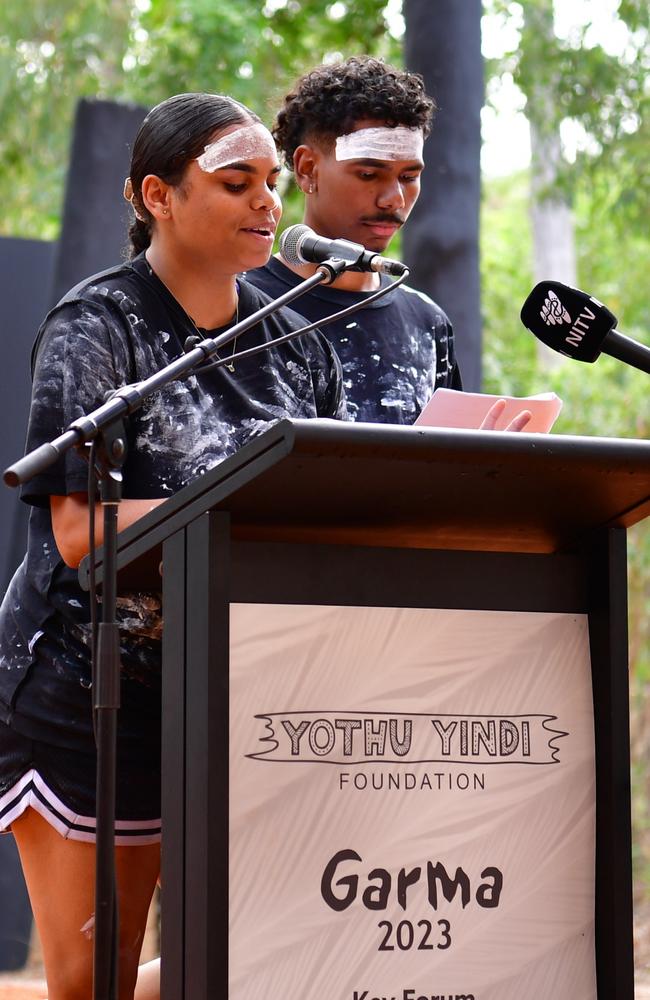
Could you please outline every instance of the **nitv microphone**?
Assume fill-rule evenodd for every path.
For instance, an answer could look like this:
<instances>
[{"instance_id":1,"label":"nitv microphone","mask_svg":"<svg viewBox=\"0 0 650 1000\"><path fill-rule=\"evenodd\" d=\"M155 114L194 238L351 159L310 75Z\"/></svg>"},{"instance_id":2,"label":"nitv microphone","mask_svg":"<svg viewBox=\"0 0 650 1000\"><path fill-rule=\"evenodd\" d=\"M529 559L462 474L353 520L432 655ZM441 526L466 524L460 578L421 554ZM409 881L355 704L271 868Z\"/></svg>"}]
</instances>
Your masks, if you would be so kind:
<instances>
[{"instance_id":1,"label":"nitv microphone","mask_svg":"<svg viewBox=\"0 0 650 1000\"><path fill-rule=\"evenodd\" d=\"M576 360L593 363L603 352L646 373L650 373L650 349L615 330L617 319L605 306L596 299L584 292L559 282L549 280L538 283L528 296L521 310L521 322L540 340L550 348Z\"/></svg>"},{"instance_id":2,"label":"nitv microphone","mask_svg":"<svg viewBox=\"0 0 650 1000\"><path fill-rule=\"evenodd\" d=\"M398 277L408 273L408 268L399 261L384 257L357 244L344 239L329 239L320 236L306 225L298 224L290 227L282 234L279 246L280 255L287 264L295 266L306 263L322 263L333 258L345 260L353 270L377 272Z\"/></svg>"}]
</instances>

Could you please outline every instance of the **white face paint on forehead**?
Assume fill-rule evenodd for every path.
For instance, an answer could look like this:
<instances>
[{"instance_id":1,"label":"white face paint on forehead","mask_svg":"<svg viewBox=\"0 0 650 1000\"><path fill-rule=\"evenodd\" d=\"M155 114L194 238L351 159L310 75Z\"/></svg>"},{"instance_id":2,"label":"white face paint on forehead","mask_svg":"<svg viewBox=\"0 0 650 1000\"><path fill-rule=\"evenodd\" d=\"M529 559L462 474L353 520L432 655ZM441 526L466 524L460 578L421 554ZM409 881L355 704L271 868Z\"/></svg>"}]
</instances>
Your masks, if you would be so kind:
<instances>
[{"instance_id":1,"label":"white face paint on forehead","mask_svg":"<svg viewBox=\"0 0 650 1000\"><path fill-rule=\"evenodd\" d=\"M195 160L204 172L213 172L235 162L258 158L271 157L276 158L277 154L275 143L269 130L261 123L257 122L250 125L243 126L221 137L214 142L205 147L204 152Z\"/></svg>"},{"instance_id":2,"label":"white face paint on forehead","mask_svg":"<svg viewBox=\"0 0 650 1000\"><path fill-rule=\"evenodd\" d=\"M401 126L393 128L382 126L360 129L337 138L335 154L337 160L362 159L371 159L392 161L417 160L422 159L424 137L421 129Z\"/></svg>"}]
</instances>

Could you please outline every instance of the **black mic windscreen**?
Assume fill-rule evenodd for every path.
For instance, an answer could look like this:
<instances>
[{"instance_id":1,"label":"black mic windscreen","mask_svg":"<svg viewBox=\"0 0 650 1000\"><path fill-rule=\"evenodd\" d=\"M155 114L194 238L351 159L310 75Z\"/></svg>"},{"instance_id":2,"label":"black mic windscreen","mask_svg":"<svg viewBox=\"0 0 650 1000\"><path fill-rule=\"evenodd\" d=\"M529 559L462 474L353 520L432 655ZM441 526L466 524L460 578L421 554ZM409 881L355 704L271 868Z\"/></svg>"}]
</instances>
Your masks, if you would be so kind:
<instances>
[{"instance_id":1,"label":"black mic windscreen","mask_svg":"<svg viewBox=\"0 0 650 1000\"><path fill-rule=\"evenodd\" d=\"M304 259L300 253L300 245L305 236L311 233L310 227L302 224L297 224L290 227L284 231L280 239L279 246L279 251L282 258L287 264L295 266L305 263Z\"/></svg>"},{"instance_id":2,"label":"black mic windscreen","mask_svg":"<svg viewBox=\"0 0 650 1000\"><path fill-rule=\"evenodd\" d=\"M552 349L577 360L593 363L600 355L604 340L617 323L617 318L600 302L582 291L556 281L539 282L528 296L521 310L521 322L540 340Z\"/></svg>"}]
</instances>

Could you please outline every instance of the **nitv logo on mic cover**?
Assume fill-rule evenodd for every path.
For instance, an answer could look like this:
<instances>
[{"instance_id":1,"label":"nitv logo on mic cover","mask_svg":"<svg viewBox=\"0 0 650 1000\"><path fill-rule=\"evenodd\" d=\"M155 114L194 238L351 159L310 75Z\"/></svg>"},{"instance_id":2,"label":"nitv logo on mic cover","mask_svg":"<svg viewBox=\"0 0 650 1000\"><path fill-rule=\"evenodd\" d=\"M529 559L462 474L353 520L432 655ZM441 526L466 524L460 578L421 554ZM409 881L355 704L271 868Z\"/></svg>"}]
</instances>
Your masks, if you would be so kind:
<instances>
[{"instance_id":1,"label":"nitv logo on mic cover","mask_svg":"<svg viewBox=\"0 0 650 1000\"><path fill-rule=\"evenodd\" d=\"M549 289L548 294L540 310L540 314L545 323L550 326L565 324L571 325L572 321L571 317L559 298L553 290Z\"/></svg>"}]
</instances>

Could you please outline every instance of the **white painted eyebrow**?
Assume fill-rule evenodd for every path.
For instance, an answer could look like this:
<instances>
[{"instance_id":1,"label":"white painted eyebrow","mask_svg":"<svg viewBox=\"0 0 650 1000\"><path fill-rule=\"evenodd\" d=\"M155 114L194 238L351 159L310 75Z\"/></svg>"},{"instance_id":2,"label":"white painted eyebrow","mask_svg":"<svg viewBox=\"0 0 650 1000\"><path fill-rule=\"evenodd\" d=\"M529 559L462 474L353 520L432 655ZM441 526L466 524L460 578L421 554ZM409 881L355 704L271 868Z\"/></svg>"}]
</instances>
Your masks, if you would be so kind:
<instances>
[{"instance_id":1,"label":"white painted eyebrow","mask_svg":"<svg viewBox=\"0 0 650 1000\"><path fill-rule=\"evenodd\" d=\"M275 143L271 134L262 123L259 122L244 126L231 132L205 147L204 152L195 160L203 171L211 173L219 169L247 160L277 155Z\"/></svg>"},{"instance_id":2,"label":"white painted eyebrow","mask_svg":"<svg viewBox=\"0 0 650 1000\"><path fill-rule=\"evenodd\" d=\"M382 161L409 160L422 160L424 136L421 129L398 126L394 128L382 126L357 130L337 138L335 154L337 160L362 159L372 159Z\"/></svg>"}]
</instances>

